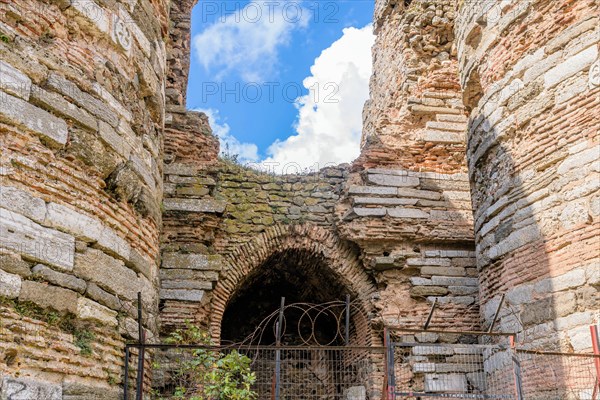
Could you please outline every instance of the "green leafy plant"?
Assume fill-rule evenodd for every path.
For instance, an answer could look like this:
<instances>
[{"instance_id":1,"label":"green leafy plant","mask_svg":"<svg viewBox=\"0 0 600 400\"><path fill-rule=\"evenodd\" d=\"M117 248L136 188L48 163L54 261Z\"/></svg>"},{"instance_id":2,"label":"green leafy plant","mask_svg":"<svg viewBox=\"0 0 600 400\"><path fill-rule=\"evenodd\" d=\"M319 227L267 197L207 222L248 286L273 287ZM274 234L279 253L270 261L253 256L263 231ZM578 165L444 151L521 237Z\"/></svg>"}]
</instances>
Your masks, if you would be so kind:
<instances>
[{"instance_id":1,"label":"green leafy plant","mask_svg":"<svg viewBox=\"0 0 600 400\"><path fill-rule=\"evenodd\" d=\"M251 370L249 358L235 350L226 354L218 350L207 348L201 348L192 350L191 357L186 356L185 349L177 350L180 357L176 359L176 368L171 373L171 379L175 386L171 399L202 400L252 400L257 398L257 393L253 391L251 387L256 381L256 376ZM174 330L165 341L170 344L182 344L211 345L211 339L209 333L186 321L185 328ZM158 366L156 362L152 365L156 368Z\"/></svg>"},{"instance_id":2,"label":"green leafy plant","mask_svg":"<svg viewBox=\"0 0 600 400\"><path fill-rule=\"evenodd\" d=\"M86 329L75 329L73 333L74 339L74 344L80 348L80 353L86 356L90 355L94 352L91 345L95 337L94 333Z\"/></svg>"}]
</instances>

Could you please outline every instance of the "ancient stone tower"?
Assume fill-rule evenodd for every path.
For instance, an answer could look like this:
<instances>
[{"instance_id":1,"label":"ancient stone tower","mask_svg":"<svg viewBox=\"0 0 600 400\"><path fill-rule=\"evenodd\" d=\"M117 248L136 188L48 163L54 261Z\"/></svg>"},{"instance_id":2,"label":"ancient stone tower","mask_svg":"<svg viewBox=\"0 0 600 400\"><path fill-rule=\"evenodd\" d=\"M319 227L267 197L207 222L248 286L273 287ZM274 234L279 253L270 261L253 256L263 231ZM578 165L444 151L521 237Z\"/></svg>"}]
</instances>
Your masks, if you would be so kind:
<instances>
[{"instance_id":1,"label":"ancient stone tower","mask_svg":"<svg viewBox=\"0 0 600 400\"><path fill-rule=\"evenodd\" d=\"M147 340L154 342L187 319L209 330L215 340L239 340L277 306L278 292L283 286L292 301L327 302L350 294L356 307L352 317L352 339L362 345L380 345L383 325L421 326L434 300L438 305L432 324L440 328L486 329L502 295L506 298L496 330L518 332L520 342L535 348L590 351L588 325L598 322L600 306L600 57L599 3L595 0L458 1L454 0L376 0L373 30L377 34L370 99L365 106L362 154L353 164L329 168L312 175L271 176L218 159L218 145L204 114L186 111L185 100L190 52L190 16L194 0L10 0L0 5L0 399L18 392L35 399L117 399L121 390L124 343L137 337L135 298L141 291Z\"/></svg>"}]
</instances>

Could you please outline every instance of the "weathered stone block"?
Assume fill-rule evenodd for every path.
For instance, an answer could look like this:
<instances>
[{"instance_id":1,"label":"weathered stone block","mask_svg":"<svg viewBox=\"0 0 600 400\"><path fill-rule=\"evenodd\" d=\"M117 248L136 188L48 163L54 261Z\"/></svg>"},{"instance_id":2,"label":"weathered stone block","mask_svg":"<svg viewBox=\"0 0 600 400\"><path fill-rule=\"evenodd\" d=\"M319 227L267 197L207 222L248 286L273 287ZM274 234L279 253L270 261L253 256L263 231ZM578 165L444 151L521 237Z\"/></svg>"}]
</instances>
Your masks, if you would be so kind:
<instances>
[{"instance_id":1,"label":"weathered stone block","mask_svg":"<svg viewBox=\"0 0 600 400\"><path fill-rule=\"evenodd\" d=\"M369 197L368 197L355 197L353 200L354 204L385 205L414 205L418 202L416 199L394 198Z\"/></svg>"},{"instance_id":2,"label":"weathered stone block","mask_svg":"<svg viewBox=\"0 0 600 400\"><path fill-rule=\"evenodd\" d=\"M164 175L176 175L180 176L193 177L199 175L199 166L181 163L174 162L176 163L166 164L164 166Z\"/></svg>"},{"instance_id":3,"label":"weathered stone block","mask_svg":"<svg viewBox=\"0 0 600 400\"><path fill-rule=\"evenodd\" d=\"M17 275L6 272L0 269L0 296L5 297L10 299L18 297L20 293L21 289L21 276Z\"/></svg>"},{"instance_id":4,"label":"weathered stone block","mask_svg":"<svg viewBox=\"0 0 600 400\"><path fill-rule=\"evenodd\" d=\"M398 176L394 175L372 174L368 174L368 181L375 184L384 186L407 187L415 187L419 185L419 178L411 176Z\"/></svg>"},{"instance_id":5,"label":"weathered stone block","mask_svg":"<svg viewBox=\"0 0 600 400\"><path fill-rule=\"evenodd\" d=\"M436 367L435 363L417 363L413 364L412 369L414 373L430 373L435 372L435 367Z\"/></svg>"},{"instance_id":6,"label":"weathered stone block","mask_svg":"<svg viewBox=\"0 0 600 400\"><path fill-rule=\"evenodd\" d=\"M213 290L213 284L211 280L205 281L199 281L177 280L162 280L160 284L161 288L166 289L190 289L209 290Z\"/></svg>"},{"instance_id":7,"label":"weathered stone block","mask_svg":"<svg viewBox=\"0 0 600 400\"><path fill-rule=\"evenodd\" d=\"M344 399L349 400L365 400L367 399L366 394L366 388L363 386L355 386L344 390Z\"/></svg>"},{"instance_id":8,"label":"weathered stone block","mask_svg":"<svg viewBox=\"0 0 600 400\"><path fill-rule=\"evenodd\" d=\"M462 132L466 131L466 123L439 122L435 121L428 121L426 124L426 128L435 129L445 131L451 131Z\"/></svg>"},{"instance_id":9,"label":"weathered stone block","mask_svg":"<svg viewBox=\"0 0 600 400\"><path fill-rule=\"evenodd\" d=\"M31 275L30 265L26 262L21 259L19 255L13 254L2 254L0 257L0 270L13 274L19 275L23 277L27 277Z\"/></svg>"},{"instance_id":10,"label":"weathered stone block","mask_svg":"<svg viewBox=\"0 0 600 400\"><path fill-rule=\"evenodd\" d=\"M427 130L420 136L423 141L435 143L444 143L457 144L465 142L465 135L461 133L449 132L431 130Z\"/></svg>"},{"instance_id":11,"label":"weathered stone block","mask_svg":"<svg viewBox=\"0 0 600 400\"><path fill-rule=\"evenodd\" d=\"M382 217L386 215L386 209L384 208L373 208L354 207L353 212L357 215L361 217Z\"/></svg>"},{"instance_id":12,"label":"weathered stone block","mask_svg":"<svg viewBox=\"0 0 600 400\"><path fill-rule=\"evenodd\" d=\"M114 310L119 310L123 308L124 304L119 298L107 292L94 283L88 283L86 291L86 295L96 301Z\"/></svg>"},{"instance_id":13,"label":"weathered stone block","mask_svg":"<svg viewBox=\"0 0 600 400\"><path fill-rule=\"evenodd\" d=\"M436 345L426 346L421 345L412 347L412 355L421 355L425 356L432 355L453 355L454 351L452 347L448 346L442 346Z\"/></svg>"},{"instance_id":14,"label":"weathered stone block","mask_svg":"<svg viewBox=\"0 0 600 400\"><path fill-rule=\"evenodd\" d=\"M425 332L421 332L423 333L419 333L415 334L415 337L418 342L425 343L434 343L438 340L439 336L437 333Z\"/></svg>"},{"instance_id":15,"label":"weathered stone block","mask_svg":"<svg viewBox=\"0 0 600 400\"><path fill-rule=\"evenodd\" d=\"M83 320L93 320L109 326L117 326L117 312L84 297L79 297L77 301L77 317Z\"/></svg>"},{"instance_id":16,"label":"weathered stone block","mask_svg":"<svg viewBox=\"0 0 600 400\"><path fill-rule=\"evenodd\" d=\"M68 131L66 122L39 108L38 108L23 100L0 91L0 102L2 106L0 109L0 117L8 120L18 125L21 125L41 136L43 139L47 139L49 143L55 146L61 146L67 143Z\"/></svg>"},{"instance_id":17,"label":"weathered stone block","mask_svg":"<svg viewBox=\"0 0 600 400\"><path fill-rule=\"evenodd\" d=\"M438 276L434 276L431 278L433 285L450 286L478 286L478 278L462 277L454 277Z\"/></svg>"},{"instance_id":18,"label":"weathered stone block","mask_svg":"<svg viewBox=\"0 0 600 400\"><path fill-rule=\"evenodd\" d=\"M9 210L25 216L39 223L43 222L46 212L46 205L45 201L38 197L33 196L32 194L24 190L10 186L0 186L0 206L1 206Z\"/></svg>"},{"instance_id":19,"label":"weathered stone block","mask_svg":"<svg viewBox=\"0 0 600 400\"><path fill-rule=\"evenodd\" d=\"M82 127L95 131L98 129L98 121L88 113L66 100L61 96L55 93L49 92L39 87L35 86L32 91L31 96L32 103L51 111L61 116L71 120Z\"/></svg>"},{"instance_id":20,"label":"weathered stone block","mask_svg":"<svg viewBox=\"0 0 600 400\"><path fill-rule=\"evenodd\" d=\"M21 98L27 101L30 95L32 83L31 79L26 75L6 62L0 60L0 90L11 94Z\"/></svg>"},{"instance_id":21,"label":"weathered stone block","mask_svg":"<svg viewBox=\"0 0 600 400\"><path fill-rule=\"evenodd\" d=\"M493 260L498 258L516 249L540 238L541 236L538 227L535 225L530 225L518 230L512 231L508 237L496 245L491 247L488 255Z\"/></svg>"},{"instance_id":22,"label":"weathered stone block","mask_svg":"<svg viewBox=\"0 0 600 400\"><path fill-rule=\"evenodd\" d=\"M121 297L133 300L140 286L138 280L137 274L132 270L126 267L123 262L112 257L97 249L88 248L85 253L77 253L75 256L75 266L73 272L79 277L92 282L105 289Z\"/></svg>"},{"instance_id":23,"label":"weathered stone block","mask_svg":"<svg viewBox=\"0 0 600 400\"><path fill-rule=\"evenodd\" d=\"M421 275L434 275L455 276L465 276L466 272L464 268L456 267L444 267L426 266L421 268Z\"/></svg>"},{"instance_id":24,"label":"weathered stone block","mask_svg":"<svg viewBox=\"0 0 600 400\"><path fill-rule=\"evenodd\" d=\"M477 294L479 290L477 286L449 286L448 288L451 294L456 295L473 295Z\"/></svg>"},{"instance_id":25,"label":"weathered stone block","mask_svg":"<svg viewBox=\"0 0 600 400\"><path fill-rule=\"evenodd\" d=\"M435 372L440 373L450 373L455 372L462 373L473 372L479 369L483 365L479 365L470 363L435 363Z\"/></svg>"},{"instance_id":26,"label":"weathered stone block","mask_svg":"<svg viewBox=\"0 0 600 400\"><path fill-rule=\"evenodd\" d=\"M19 301L29 301L34 303L43 308L50 308L62 312L70 312L76 315L78 297L77 293L73 291L46 284L33 281L22 281L21 291L18 297Z\"/></svg>"},{"instance_id":27,"label":"weathered stone block","mask_svg":"<svg viewBox=\"0 0 600 400\"><path fill-rule=\"evenodd\" d=\"M58 286L61 286L66 288L71 289L83 294L86 289L86 285L85 281L74 276L69 274L59 272L52 269L42 264L38 264L31 269L34 275L44 278L47 281Z\"/></svg>"},{"instance_id":28,"label":"weathered stone block","mask_svg":"<svg viewBox=\"0 0 600 400\"><path fill-rule=\"evenodd\" d=\"M554 86L580 71L591 65L598 56L598 50L597 45L594 44L581 52L572 56L548 71L544 75L544 85L546 88L550 88Z\"/></svg>"},{"instance_id":29,"label":"weathered stone block","mask_svg":"<svg viewBox=\"0 0 600 400\"><path fill-rule=\"evenodd\" d=\"M160 299L175 300L195 302L200 302L203 298L204 294L204 290L194 290L172 289L160 289Z\"/></svg>"},{"instance_id":30,"label":"weathered stone block","mask_svg":"<svg viewBox=\"0 0 600 400\"><path fill-rule=\"evenodd\" d=\"M217 213L221 213L225 210L226 204L225 202L216 200L211 198L199 199L171 198L164 200L163 204L166 211L177 211L194 212Z\"/></svg>"},{"instance_id":31,"label":"weathered stone block","mask_svg":"<svg viewBox=\"0 0 600 400\"><path fill-rule=\"evenodd\" d=\"M98 127L98 132L101 139L105 143L117 153L125 159L129 159L131 154L133 150L131 146L122 136L118 134L114 128L107 123L99 120Z\"/></svg>"},{"instance_id":32,"label":"weathered stone block","mask_svg":"<svg viewBox=\"0 0 600 400\"><path fill-rule=\"evenodd\" d=\"M0 209L0 248L7 248L23 255L27 258L53 266L65 271L69 271L73 269L73 259L75 244L75 239L71 236L53 229L46 228L19 214L4 209Z\"/></svg>"},{"instance_id":33,"label":"weathered stone block","mask_svg":"<svg viewBox=\"0 0 600 400\"><path fill-rule=\"evenodd\" d=\"M394 218L399 218L420 219L424 219L429 217L428 213L418 209L397 207L395 208L388 208L387 211L388 215Z\"/></svg>"},{"instance_id":34,"label":"weathered stone block","mask_svg":"<svg viewBox=\"0 0 600 400\"><path fill-rule=\"evenodd\" d=\"M87 110L93 115L107 122L112 126L116 128L118 125L119 119L116 113L109 108L106 104L87 93L84 92L79 89L76 84L55 73L51 73L46 83L48 87L72 99L79 106Z\"/></svg>"},{"instance_id":35,"label":"weathered stone block","mask_svg":"<svg viewBox=\"0 0 600 400\"><path fill-rule=\"evenodd\" d=\"M407 188L398 188L396 193L400 197L416 198L434 200L438 200L441 198L441 194L438 192L424 190L420 190Z\"/></svg>"},{"instance_id":36,"label":"weathered stone block","mask_svg":"<svg viewBox=\"0 0 600 400\"><path fill-rule=\"evenodd\" d=\"M411 288L409 292L412 297L436 296L443 296L449 293L448 289L443 287L435 286L416 286Z\"/></svg>"},{"instance_id":37,"label":"weathered stone block","mask_svg":"<svg viewBox=\"0 0 600 400\"><path fill-rule=\"evenodd\" d=\"M430 392L443 393L449 393L456 392L454 393L467 392L467 386L465 374L425 374L425 391Z\"/></svg>"},{"instance_id":38,"label":"weathered stone block","mask_svg":"<svg viewBox=\"0 0 600 400\"><path fill-rule=\"evenodd\" d=\"M483 392L485 391L487 387L486 382L486 374L483 372L476 372L472 373L467 373L466 376L468 384L472 386L477 390Z\"/></svg>"},{"instance_id":39,"label":"weathered stone block","mask_svg":"<svg viewBox=\"0 0 600 400\"><path fill-rule=\"evenodd\" d=\"M363 186L351 185L349 189L349 194L359 194L382 195L396 195L398 189L394 187L389 187L367 186Z\"/></svg>"},{"instance_id":40,"label":"weathered stone block","mask_svg":"<svg viewBox=\"0 0 600 400\"><path fill-rule=\"evenodd\" d=\"M201 254L183 253L163 253L162 262L162 267L165 268L205 270L220 270L222 266L222 260L220 256L213 256Z\"/></svg>"},{"instance_id":41,"label":"weathered stone block","mask_svg":"<svg viewBox=\"0 0 600 400\"><path fill-rule=\"evenodd\" d=\"M475 303L475 297L471 296L447 296L445 297L429 297L426 299L432 303L435 299L440 304L458 304L469 305Z\"/></svg>"},{"instance_id":42,"label":"weathered stone block","mask_svg":"<svg viewBox=\"0 0 600 400\"><path fill-rule=\"evenodd\" d=\"M62 387L62 400L111 400L123 397L122 396L122 390L118 388L106 386L93 386L87 385L69 377L65 377Z\"/></svg>"},{"instance_id":43,"label":"weathered stone block","mask_svg":"<svg viewBox=\"0 0 600 400\"><path fill-rule=\"evenodd\" d=\"M23 378L3 377L0 394L0 398L10 400L63 400L62 393L62 388L60 384L35 380L30 378Z\"/></svg>"}]
</instances>

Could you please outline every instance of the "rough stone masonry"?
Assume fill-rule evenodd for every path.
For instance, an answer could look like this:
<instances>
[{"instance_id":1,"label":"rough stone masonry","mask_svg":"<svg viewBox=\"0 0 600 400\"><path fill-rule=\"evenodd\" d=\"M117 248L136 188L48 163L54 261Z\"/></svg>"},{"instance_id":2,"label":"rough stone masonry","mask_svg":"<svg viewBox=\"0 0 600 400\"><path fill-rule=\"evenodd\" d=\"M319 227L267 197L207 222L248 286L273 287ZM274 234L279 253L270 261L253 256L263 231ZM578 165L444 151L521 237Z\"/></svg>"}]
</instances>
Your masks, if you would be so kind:
<instances>
[{"instance_id":1,"label":"rough stone masonry","mask_svg":"<svg viewBox=\"0 0 600 400\"><path fill-rule=\"evenodd\" d=\"M591 351L587 325L599 322L600 298L600 56L599 3L594 0L376 0L374 22L376 37L370 99L365 105L361 156L351 164L328 168L311 175L270 176L223 160L205 115L185 110L185 94L189 65L191 0L11 0L0 5L0 398L55 399L117 399L121 388L124 342L136 339L135 298L142 291L147 339L154 342L187 319L209 329L216 341L221 337L223 317L237 292L256 275L275 267L274 258L294 260L295 268L321 264L332 281L319 284L344 288L359 304L352 338L366 345L380 345L383 325L421 326L434 300L438 305L432 324L440 328L487 329L502 294L507 297L496 330L519 332L519 340L530 347L571 351ZM454 335L428 335L419 341L450 342L460 339ZM416 373L445 373L426 361ZM474 384L462 375L453 377L458 385Z\"/></svg>"}]
</instances>

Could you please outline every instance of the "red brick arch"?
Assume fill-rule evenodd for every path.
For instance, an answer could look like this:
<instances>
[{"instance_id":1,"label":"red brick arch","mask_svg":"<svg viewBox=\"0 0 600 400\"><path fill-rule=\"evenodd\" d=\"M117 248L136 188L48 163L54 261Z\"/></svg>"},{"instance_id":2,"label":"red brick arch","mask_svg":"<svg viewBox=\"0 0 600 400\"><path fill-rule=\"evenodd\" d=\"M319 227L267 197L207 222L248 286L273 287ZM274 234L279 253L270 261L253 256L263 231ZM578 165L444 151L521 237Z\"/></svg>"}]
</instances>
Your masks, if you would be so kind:
<instances>
[{"instance_id":1,"label":"red brick arch","mask_svg":"<svg viewBox=\"0 0 600 400\"><path fill-rule=\"evenodd\" d=\"M332 232L322 227L308 224L302 225L277 225L260 234L252 240L240 246L226 257L224 275L218 282L213 292L211 303L211 318L210 327L213 336L217 341L220 337L222 319L229 300L239 287L247 276L262 265L273 254L288 250L303 250L322 258L339 280L358 300L360 312L355 316L354 321L360 337L365 339L365 345L377 345L381 341L371 328L368 317L374 310L370 299L376 290L374 283L365 271L356 253L356 249L343 241Z\"/></svg>"}]
</instances>

